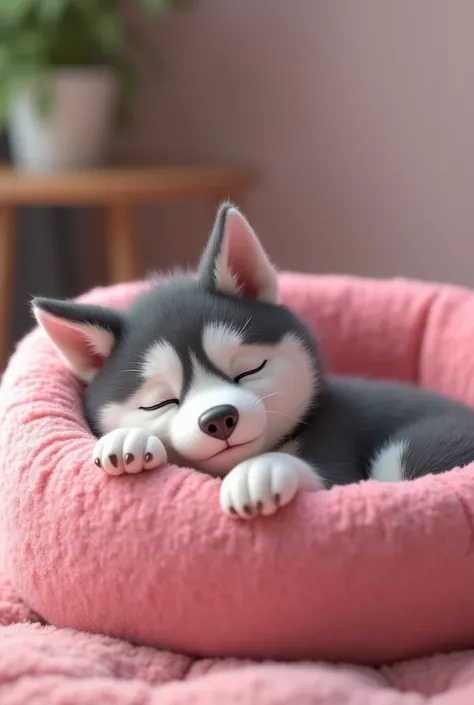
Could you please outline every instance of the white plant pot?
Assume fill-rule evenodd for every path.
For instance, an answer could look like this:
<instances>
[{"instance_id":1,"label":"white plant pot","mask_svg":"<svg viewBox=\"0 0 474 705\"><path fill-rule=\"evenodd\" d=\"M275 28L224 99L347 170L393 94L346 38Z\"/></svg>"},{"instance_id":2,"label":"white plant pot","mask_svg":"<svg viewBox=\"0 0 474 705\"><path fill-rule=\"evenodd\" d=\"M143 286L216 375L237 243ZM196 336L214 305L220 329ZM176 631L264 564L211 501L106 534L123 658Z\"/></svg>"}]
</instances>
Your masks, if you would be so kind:
<instances>
[{"instance_id":1,"label":"white plant pot","mask_svg":"<svg viewBox=\"0 0 474 705\"><path fill-rule=\"evenodd\" d=\"M104 160L113 123L116 114L118 95L118 82L113 72L105 68L91 69L69 69L59 70L45 77L42 84L50 91L51 109L47 117L38 110L38 97L39 83L34 83L19 92L11 102L8 118L8 126L13 162L20 169L43 172L86 169L100 166Z\"/></svg>"}]
</instances>

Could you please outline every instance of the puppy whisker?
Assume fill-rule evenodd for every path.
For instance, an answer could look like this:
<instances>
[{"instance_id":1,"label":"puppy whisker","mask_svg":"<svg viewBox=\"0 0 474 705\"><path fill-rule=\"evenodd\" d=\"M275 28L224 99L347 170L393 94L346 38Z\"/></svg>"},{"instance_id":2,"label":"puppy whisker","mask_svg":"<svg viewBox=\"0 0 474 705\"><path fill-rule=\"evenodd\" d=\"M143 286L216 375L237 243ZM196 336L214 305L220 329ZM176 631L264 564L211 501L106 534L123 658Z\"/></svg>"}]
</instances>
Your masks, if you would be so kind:
<instances>
[{"instance_id":1,"label":"puppy whisker","mask_svg":"<svg viewBox=\"0 0 474 705\"><path fill-rule=\"evenodd\" d=\"M267 413L279 415L292 419L298 423L301 423L307 426L309 426L309 424L301 419L286 413L271 410L267 410Z\"/></svg>"},{"instance_id":2,"label":"puppy whisker","mask_svg":"<svg viewBox=\"0 0 474 705\"><path fill-rule=\"evenodd\" d=\"M263 400L273 396L283 394L283 392L279 391L271 393L270 393L261 397L254 402L256 404L257 404L263 401Z\"/></svg>"},{"instance_id":3,"label":"puppy whisker","mask_svg":"<svg viewBox=\"0 0 474 705\"><path fill-rule=\"evenodd\" d=\"M246 322L239 331L239 335L243 335L243 334L251 322L253 318L249 317Z\"/></svg>"}]
</instances>

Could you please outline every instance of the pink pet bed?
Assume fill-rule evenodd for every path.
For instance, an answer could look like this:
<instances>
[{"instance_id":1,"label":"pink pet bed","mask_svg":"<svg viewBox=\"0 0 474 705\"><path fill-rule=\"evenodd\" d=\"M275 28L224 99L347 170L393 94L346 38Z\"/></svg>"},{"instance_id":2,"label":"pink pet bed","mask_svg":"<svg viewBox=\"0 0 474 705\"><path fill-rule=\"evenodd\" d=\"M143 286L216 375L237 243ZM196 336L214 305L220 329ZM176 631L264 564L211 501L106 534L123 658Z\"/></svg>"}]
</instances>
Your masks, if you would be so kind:
<instances>
[{"instance_id":1,"label":"pink pet bed","mask_svg":"<svg viewBox=\"0 0 474 705\"><path fill-rule=\"evenodd\" d=\"M0 575L0 701L2 705L472 705L474 701L474 652L468 651L437 656L386 666L380 669L356 666L315 663L253 663L247 660L229 659L203 659L134 645L104 636L40 625L37 616L29 610L6 579Z\"/></svg>"},{"instance_id":2,"label":"pink pet bed","mask_svg":"<svg viewBox=\"0 0 474 705\"><path fill-rule=\"evenodd\" d=\"M94 440L82 417L80 384L67 371L43 334L36 329L20 344L3 379L0 395L0 553L6 575L24 602L53 625L116 636L137 643L195 655L382 662L474 644L474 466L400 485L365 483L316 494L303 494L274 517L243 522L225 517L219 507L219 480L176 466L139 476L107 477L91 462ZM401 281L382 282L342 278L323 278L287 275L282 277L282 298L320 331L329 366L337 372L404 379L474 404L474 294L465 290ZM125 307L142 284L91 291L83 300Z\"/></svg>"},{"instance_id":3,"label":"pink pet bed","mask_svg":"<svg viewBox=\"0 0 474 705\"><path fill-rule=\"evenodd\" d=\"M235 659L201 659L130 644L104 636L41 625L5 578L0 575L0 701L2 705L472 705L474 701L474 652L463 652L436 656L375 669L367 667L316 663L257 663Z\"/></svg>"}]
</instances>

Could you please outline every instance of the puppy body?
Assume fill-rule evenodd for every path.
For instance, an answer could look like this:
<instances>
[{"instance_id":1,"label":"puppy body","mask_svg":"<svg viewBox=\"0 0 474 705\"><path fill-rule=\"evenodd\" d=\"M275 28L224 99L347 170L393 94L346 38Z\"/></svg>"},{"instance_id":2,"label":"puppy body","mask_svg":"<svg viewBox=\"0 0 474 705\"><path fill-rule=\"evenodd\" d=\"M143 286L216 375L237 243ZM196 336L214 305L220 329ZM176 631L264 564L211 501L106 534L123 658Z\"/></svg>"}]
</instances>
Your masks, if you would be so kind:
<instances>
[{"instance_id":1,"label":"puppy body","mask_svg":"<svg viewBox=\"0 0 474 705\"><path fill-rule=\"evenodd\" d=\"M463 465L474 460L474 412L460 404L403 384L325 376L316 343L303 323L290 310L277 303L277 276L258 240L243 215L227 203L220 210L197 276L176 276L154 283L125 313L61 300L35 299L34 306L36 317L74 374L85 382L85 410L90 426L99 438L94 451L94 462L109 474L135 473L156 468L169 459L222 478L221 505L226 512L244 517L271 514L292 499L299 489L313 491L368 479L398 481Z\"/></svg>"}]
</instances>

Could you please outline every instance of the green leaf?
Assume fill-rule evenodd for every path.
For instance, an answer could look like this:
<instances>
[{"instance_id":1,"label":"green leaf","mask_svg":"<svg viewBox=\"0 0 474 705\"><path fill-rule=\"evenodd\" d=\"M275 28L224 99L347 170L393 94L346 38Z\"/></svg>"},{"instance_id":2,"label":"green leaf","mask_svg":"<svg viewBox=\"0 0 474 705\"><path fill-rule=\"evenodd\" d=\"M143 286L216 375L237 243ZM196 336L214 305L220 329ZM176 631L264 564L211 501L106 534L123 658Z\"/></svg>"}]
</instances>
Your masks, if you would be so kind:
<instances>
[{"instance_id":1,"label":"green leaf","mask_svg":"<svg viewBox=\"0 0 474 705\"><path fill-rule=\"evenodd\" d=\"M57 24L62 18L71 5L71 0L41 0L41 1L37 9L39 14L40 20L48 24Z\"/></svg>"},{"instance_id":2,"label":"green leaf","mask_svg":"<svg viewBox=\"0 0 474 705\"><path fill-rule=\"evenodd\" d=\"M10 96L8 92L2 91L0 94L0 132L5 125L8 115L9 106L10 102Z\"/></svg>"},{"instance_id":3,"label":"green leaf","mask_svg":"<svg viewBox=\"0 0 474 705\"><path fill-rule=\"evenodd\" d=\"M0 44L0 78L6 74L10 65L10 54L6 46Z\"/></svg>"},{"instance_id":4,"label":"green leaf","mask_svg":"<svg viewBox=\"0 0 474 705\"><path fill-rule=\"evenodd\" d=\"M123 41L123 26L120 18L113 13L105 12L98 16L94 25L90 27L91 33L103 51L107 53L113 53L120 47Z\"/></svg>"},{"instance_id":5,"label":"green leaf","mask_svg":"<svg viewBox=\"0 0 474 705\"><path fill-rule=\"evenodd\" d=\"M5 27L17 27L25 20L27 16L35 7L37 3L36 0L0 0L0 26Z\"/></svg>"},{"instance_id":6,"label":"green leaf","mask_svg":"<svg viewBox=\"0 0 474 705\"><path fill-rule=\"evenodd\" d=\"M20 73L24 71L26 67L41 67L47 63L47 44L44 36L28 29L22 33L15 34L9 44L11 70L16 73Z\"/></svg>"}]
</instances>

